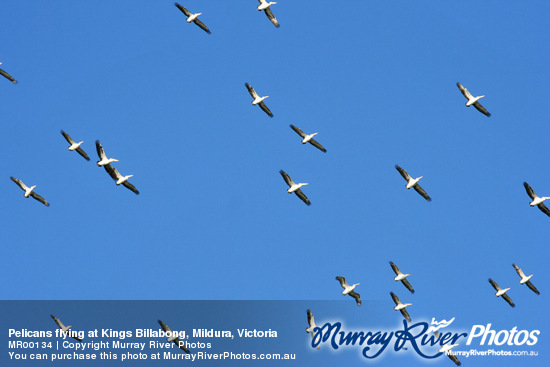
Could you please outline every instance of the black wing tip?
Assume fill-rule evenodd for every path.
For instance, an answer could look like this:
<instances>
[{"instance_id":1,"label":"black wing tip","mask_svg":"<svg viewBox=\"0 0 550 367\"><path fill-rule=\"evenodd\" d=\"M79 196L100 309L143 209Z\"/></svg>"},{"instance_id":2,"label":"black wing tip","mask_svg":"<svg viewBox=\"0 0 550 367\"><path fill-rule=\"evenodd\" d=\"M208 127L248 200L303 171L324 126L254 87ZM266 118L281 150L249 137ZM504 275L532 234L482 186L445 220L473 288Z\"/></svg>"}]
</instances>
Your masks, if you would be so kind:
<instances>
[{"instance_id":1,"label":"black wing tip","mask_svg":"<svg viewBox=\"0 0 550 367\"><path fill-rule=\"evenodd\" d=\"M430 202L432 201L431 197L426 198L427 201Z\"/></svg>"}]
</instances>

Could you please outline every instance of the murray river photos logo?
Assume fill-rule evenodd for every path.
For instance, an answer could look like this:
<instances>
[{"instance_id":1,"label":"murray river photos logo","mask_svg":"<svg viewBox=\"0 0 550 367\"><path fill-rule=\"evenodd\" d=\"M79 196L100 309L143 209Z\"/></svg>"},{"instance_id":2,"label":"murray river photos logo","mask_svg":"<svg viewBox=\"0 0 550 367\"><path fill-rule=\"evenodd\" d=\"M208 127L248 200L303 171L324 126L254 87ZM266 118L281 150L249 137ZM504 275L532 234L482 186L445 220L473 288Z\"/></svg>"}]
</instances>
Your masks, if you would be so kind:
<instances>
[{"instance_id":1,"label":"murray river photos logo","mask_svg":"<svg viewBox=\"0 0 550 367\"><path fill-rule=\"evenodd\" d=\"M438 358L456 345L462 344L469 345L473 342L482 345L527 345L531 346L536 344L538 340L539 330L518 330L516 326L509 330L491 330L491 324L473 326L469 333L442 330L449 326L455 319L437 321L433 318L431 324L424 322L410 324L403 319L403 329L391 331L346 331L343 327L341 322L327 323L320 327L315 327L311 347L316 348L321 345L329 345L336 350L340 348L353 346L362 348L361 353L363 357L370 359L380 356L386 349L398 352L403 349L413 349L419 356L429 359ZM434 354L434 346L438 347Z\"/></svg>"}]
</instances>

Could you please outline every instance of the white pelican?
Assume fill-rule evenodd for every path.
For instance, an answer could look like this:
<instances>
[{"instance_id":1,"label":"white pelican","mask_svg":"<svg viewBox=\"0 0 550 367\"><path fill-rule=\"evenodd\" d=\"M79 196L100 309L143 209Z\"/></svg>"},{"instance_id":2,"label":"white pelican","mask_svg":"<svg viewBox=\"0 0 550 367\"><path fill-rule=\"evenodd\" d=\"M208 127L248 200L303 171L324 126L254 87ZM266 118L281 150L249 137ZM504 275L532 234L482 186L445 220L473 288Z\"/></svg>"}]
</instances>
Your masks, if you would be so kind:
<instances>
[{"instance_id":1,"label":"white pelican","mask_svg":"<svg viewBox=\"0 0 550 367\"><path fill-rule=\"evenodd\" d=\"M297 184L293 182L291 178L287 173L280 169L280 173L289 187L290 188L286 190L289 194L294 192L301 200L309 206L311 203L310 201L305 194L301 191L301 187L309 184L307 183L299 183Z\"/></svg>"},{"instance_id":2,"label":"white pelican","mask_svg":"<svg viewBox=\"0 0 550 367\"><path fill-rule=\"evenodd\" d=\"M412 305L412 303L409 303L403 304L396 295L392 292L390 292L390 294L392 298L396 305L393 310L400 311L401 313L405 318L408 322L411 322L411 318L406 309L406 307Z\"/></svg>"},{"instance_id":3,"label":"white pelican","mask_svg":"<svg viewBox=\"0 0 550 367\"><path fill-rule=\"evenodd\" d=\"M532 202L528 205L533 206L538 206L539 209L544 213L549 216L550 216L550 210L545 206L543 202L548 199L550 199L550 197L538 197L535 193L533 189L525 182L523 184L525 188L527 193L532 200Z\"/></svg>"},{"instance_id":4,"label":"white pelican","mask_svg":"<svg viewBox=\"0 0 550 367\"><path fill-rule=\"evenodd\" d=\"M4 76L4 77L12 82L12 83L17 84L18 82L8 73L2 69L0 67L0 75ZM0 66L2 63L3 62L0 62Z\"/></svg>"},{"instance_id":5,"label":"white pelican","mask_svg":"<svg viewBox=\"0 0 550 367\"><path fill-rule=\"evenodd\" d=\"M186 347L184 343L180 343L180 341L177 335L171 335L171 336L167 338L167 342L173 342L181 349L186 353L190 353L189 349ZM164 331L167 333L169 332L172 333L171 329L165 323L160 320L158 320L158 322Z\"/></svg>"},{"instance_id":6,"label":"white pelican","mask_svg":"<svg viewBox=\"0 0 550 367\"><path fill-rule=\"evenodd\" d=\"M534 292L538 295L540 295L540 293L536 287L530 282L530 278L534 275L526 276L525 275L521 269L515 264L513 264L513 266L519 276L520 276L521 280L520 279L520 284L525 284Z\"/></svg>"},{"instance_id":7,"label":"white pelican","mask_svg":"<svg viewBox=\"0 0 550 367\"><path fill-rule=\"evenodd\" d=\"M302 130L295 126L291 124L290 127L299 135L303 138L302 143L303 144L305 144L309 142L311 144L322 151L325 152L327 151L324 147L315 140L314 141L313 137L318 134L317 132L309 135L303 132Z\"/></svg>"},{"instance_id":8,"label":"white pelican","mask_svg":"<svg viewBox=\"0 0 550 367\"><path fill-rule=\"evenodd\" d=\"M35 189L36 185L29 187L25 185L22 181L13 177L10 177L12 181L16 183L25 193L24 195L26 199L30 196L42 203L46 206L49 207L50 205L43 197L34 192L34 187Z\"/></svg>"},{"instance_id":9,"label":"white pelican","mask_svg":"<svg viewBox=\"0 0 550 367\"><path fill-rule=\"evenodd\" d=\"M396 275L394 278L395 281L401 281L404 286L412 293L414 293L414 289L413 288L406 278L412 274L403 274L399 269L394 263L390 261L390 264L392 268Z\"/></svg>"},{"instance_id":10,"label":"white pelican","mask_svg":"<svg viewBox=\"0 0 550 367\"><path fill-rule=\"evenodd\" d=\"M314 338L314 330L316 326L314 318L312 313L308 308L307 313L308 323L309 327L307 329L306 327L306 332L311 334L313 340ZM319 344L316 348L316 349L320 349L320 345Z\"/></svg>"},{"instance_id":11,"label":"white pelican","mask_svg":"<svg viewBox=\"0 0 550 367\"><path fill-rule=\"evenodd\" d=\"M252 103L252 105L259 105L260 107L269 117L273 117L272 113L263 101L270 96L266 96L260 97L251 85L247 83L245 83L245 85L248 90L250 94L254 99Z\"/></svg>"},{"instance_id":12,"label":"white pelican","mask_svg":"<svg viewBox=\"0 0 550 367\"><path fill-rule=\"evenodd\" d=\"M179 9L188 17L187 22L188 23L193 22L202 29L209 34L211 34L211 33L207 26L198 19L198 16L202 14L203 13L196 13L194 14L184 7L176 2L176 3L173 4Z\"/></svg>"},{"instance_id":13,"label":"white pelican","mask_svg":"<svg viewBox=\"0 0 550 367\"><path fill-rule=\"evenodd\" d=\"M502 296L502 297L506 302L510 304L511 307L515 307L515 305L511 299L506 293L510 288L506 288L504 289L500 288L498 284L496 282L489 278L490 283L496 291L495 296L498 297Z\"/></svg>"},{"instance_id":14,"label":"white pelican","mask_svg":"<svg viewBox=\"0 0 550 367\"><path fill-rule=\"evenodd\" d=\"M458 359L452 352L451 350L455 347L459 345L460 344L455 344L449 345L451 344L444 344L438 351L438 352L445 353L457 366L461 366L461 362Z\"/></svg>"},{"instance_id":15,"label":"white pelican","mask_svg":"<svg viewBox=\"0 0 550 367\"><path fill-rule=\"evenodd\" d=\"M101 144L99 140L96 140L96 147L97 153L100 159L101 160L97 162L97 166L104 166L109 164L113 162L118 162L118 160L113 158L107 158L107 157Z\"/></svg>"},{"instance_id":16,"label":"white pelican","mask_svg":"<svg viewBox=\"0 0 550 367\"><path fill-rule=\"evenodd\" d=\"M65 334L67 334L76 340L80 342L82 342L82 340L76 336L76 333L70 332L69 331L72 325L66 326L57 318L53 315L50 315L51 317L62 331Z\"/></svg>"},{"instance_id":17,"label":"white pelican","mask_svg":"<svg viewBox=\"0 0 550 367\"><path fill-rule=\"evenodd\" d=\"M68 149L69 151L73 151L75 150L83 157L88 161L91 159L89 157L80 147L83 142L84 141L77 143L71 138L72 137L62 130L61 129L61 133L65 138L69 144L71 144Z\"/></svg>"},{"instance_id":18,"label":"white pelican","mask_svg":"<svg viewBox=\"0 0 550 367\"><path fill-rule=\"evenodd\" d=\"M122 176L117 169L113 167L109 164L103 166L109 175L116 181L116 185L120 185L121 184L136 194L139 194L139 191L130 183L128 181L129 178L133 177L133 175Z\"/></svg>"},{"instance_id":19,"label":"white pelican","mask_svg":"<svg viewBox=\"0 0 550 367\"><path fill-rule=\"evenodd\" d=\"M462 93L468 100L468 102L466 102L466 106L468 107L472 105L479 111L490 118L491 114L477 101L482 98L486 96L484 95L476 97L473 97L467 89L458 82L457 82L456 86L457 85L459 89Z\"/></svg>"},{"instance_id":20,"label":"white pelican","mask_svg":"<svg viewBox=\"0 0 550 367\"><path fill-rule=\"evenodd\" d=\"M264 10L264 11L266 15L270 20L277 28L280 26L276 18L273 14L270 8L271 5L277 4L277 2L268 2L265 0L258 0L260 4L257 8L259 12L260 11Z\"/></svg>"},{"instance_id":21,"label":"white pelican","mask_svg":"<svg viewBox=\"0 0 550 367\"><path fill-rule=\"evenodd\" d=\"M358 306L362 305L361 304L360 294L359 294L354 291L355 287L359 285L361 283L356 283L351 286L347 283L345 277L339 276L335 277L337 279L344 290L341 295L348 295L354 298Z\"/></svg>"},{"instance_id":22,"label":"white pelican","mask_svg":"<svg viewBox=\"0 0 550 367\"><path fill-rule=\"evenodd\" d=\"M423 176L417 177L419 178L414 179L403 169L399 166L395 164L395 167L406 181L407 181L406 189L414 188L417 192L429 202L431 201L431 199L424 189L418 184L418 182Z\"/></svg>"}]
</instances>

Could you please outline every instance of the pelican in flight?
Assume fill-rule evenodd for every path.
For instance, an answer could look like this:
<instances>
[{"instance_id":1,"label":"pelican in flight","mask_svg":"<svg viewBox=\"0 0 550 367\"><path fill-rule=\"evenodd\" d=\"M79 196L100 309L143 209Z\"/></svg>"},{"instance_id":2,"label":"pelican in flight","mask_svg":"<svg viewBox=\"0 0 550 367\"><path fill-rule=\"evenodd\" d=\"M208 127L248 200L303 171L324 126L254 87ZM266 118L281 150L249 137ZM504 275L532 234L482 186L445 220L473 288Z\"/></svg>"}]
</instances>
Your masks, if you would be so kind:
<instances>
[{"instance_id":1,"label":"pelican in flight","mask_svg":"<svg viewBox=\"0 0 550 367\"><path fill-rule=\"evenodd\" d=\"M498 297L502 296L502 297L511 307L515 307L515 305L511 299L506 293L510 288L506 288L504 289L500 288L498 284L496 282L489 278L490 283L496 291L495 296Z\"/></svg>"},{"instance_id":2,"label":"pelican in flight","mask_svg":"<svg viewBox=\"0 0 550 367\"><path fill-rule=\"evenodd\" d=\"M476 97L473 97L467 89L458 82L457 82L456 86L457 85L459 89L462 93L468 100L468 102L466 102L466 106L468 107L472 105L479 111L485 115L489 117L492 115L479 103L479 99L480 99L486 96L484 95Z\"/></svg>"},{"instance_id":3,"label":"pelican in flight","mask_svg":"<svg viewBox=\"0 0 550 367\"><path fill-rule=\"evenodd\" d=\"M113 162L118 162L118 160L113 158L107 158L107 157L101 144L99 140L96 140L96 147L97 153L100 159L97 163L97 166L104 166L109 164Z\"/></svg>"},{"instance_id":4,"label":"pelican in flight","mask_svg":"<svg viewBox=\"0 0 550 367\"><path fill-rule=\"evenodd\" d=\"M270 20L277 28L280 26L276 18L273 14L270 8L271 5L277 4L277 2L268 2L265 0L258 0L260 4L257 8L259 12L260 11L264 10L264 11L266 15Z\"/></svg>"},{"instance_id":5,"label":"pelican in flight","mask_svg":"<svg viewBox=\"0 0 550 367\"><path fill-rule=\"evenodd\" d=\"M0 75L4 76L4 77L12 82L12 83L17 84L18 82L8 73L2 69L0 67ZM0 66L2 63L3 62L0 62Z\"/></svg>"},{"instance_id":6,"label":"pelican in flight","mask_svg":"<svg viewBox=\"0 0 550 367\"><path fill-rule=\"evenodd\" d=\"M359 294L354 291L355 287L359 285L361 283L356 283L351 286L347 283L345 277L339 276L335 277L337 279L344 290L341 295L348 295L354 298L358 306L362 305L361 304L360 294Z\"/></svg>"},{"instance_id":7,"label":"pelican in flight","mask_svg":"<svg viewBox=\"0 0 550 367\"><path fill-rule=\"evenodd\" d=\"M412 274L403 274L399 269L394 263L390 261L390 264L392 268L396 275L394 278L395 281L401 281L404 286L412 293L414 293L414 289L413 288L406 278Z\"/></svg>"},{"instance_id":8,"label":"pelican in flight","mask_svg":"<svg viewBox=\"0 0 550 367\"><path fill-rule=\"evenodd\" d=\"M247 83L245 83L245 85L248 90L250 94L254 99L252 103L252 105L259 105L262 110L270 117L274 117L272 113L263 101L270 96L266 96L260 97L251 85Z\"/></svg>"},{"instance_id":9,"label":"pelican in flight","mask_svg":"<svg viewBox=\"0 0 550 367\"><path fill-rule=\"evenodd\" d=\"M314 338L314 331L315 327L317 327L315 323L314 317L311 311L308 308L307 313L308 323L309 327L307 329L306 327L306 332L311 334L313 340ZM320 349L320 345L319 344L316 348L316 349Z\"/></svg>"},{"instance_id":10,"label":"pelican in flight","mask_svg":"<svg viewBox=\"0 0 550 367\"><path fill-rule=\"evenodd\" d=\"M438 352L443 353L445 353L457 366L461 366L461 362L458 359L452 352L451 350L455 347L459 345L460 344L455 344L449 345L451 344L445 344L447 345L443 345L442 348L439 349Z\"/></svg>"},{"instance_id":11,"label":"pelican in flight","mask_svg":"<svg viewBox=\"0 0 550 367\"><path fill-rule=\"evenodd\" d=\"M203 13L196 13L194 14L184 7L176 2L174 5L189 18L187 18L187 23L189 23L193 22L202 29L209 34L211 34L211 33L207 26L198 19L198 16L202 14Z\"/></svg>"},{"instance_id":12,"label":"pelican in flight","mask_svg":"<svg viewBox=\"0 0 550 367\"><path fill-rule=\"evenodd\" d=\"M72 137L62 130L61 129L61 133L70 145L68 149L69 151L73 151L75 150L83 157L88 161L91 159L89 157L80 147L83 142L84 141L77 143L71 138Z\"/></svg>"},{"instance_id":13,"label":"pelican in flight","mask_svg":"<svg viewBox=\"0 0 550 367\"><path fill-rule=\"evenodd\" d=\"M311 144L323 152L327 151L324 147L315 140L314 141L313 137L318 134L317 132L309 135L303 132L302 130L295 126L291 124L290 127L299 135L303 138L302 143L303 144L305 144L309 142Z\"/></svg>"},{"instance_id":14,"label":"pelican in flight","mask_svg":"<svg viewBox=\"0 0 550 367\"><path fill-rule=\"evenodd\" d=\"M50 205L43 197L34 192L34 187L35 189L36 185L29 187L25 185L22 181L13 177L10 177L12 181L16 183L25 193L24 195L26 199L30 196L31 196L38 201L42 203L46 206L49 207Z\"/></svg>"},{"instance_id":15,"label":"pelican in flight","mask_svg":"<svg viewBox=\"0 0 550 367\"><path fill-rule=\"evenodd\" d=\"M403 304L396 295L392 292L390 292L390 294L392 298L396 305L393 310L400 311L401 313L408 322L411 322L411 318L406 309L406 307L412 305L412 303L409 303Z\"/></svg>"},{"instance_id":16,"label":"pelican in flight","mask_svg":"<svg viewBox=\"0 0 550 367\"><path fill-rule=\"evenodd\" d=\"M540 295L540 293L536 287L530 282L530 278L534 275L526 276L525 275L521 269L516 264L512 264L517 273L520 277L520 284L526 284L528 288L529 288L538 295Z\"/></svg>"},{"instance_id":17,"label":"pelican in flight","mask_svg":"<svg viewBox=\"0 0 550 367\"><path fill-rule=\"evenodd\" d=\"M67 326L66 326L57 318L53 315L50 315L51 317L62 331L63 333L68 335L76 340L80 342L82 342L82 340L76 336L76 332L74 332L70 331L71 325Z\"/></svg>"},{"instance_id":18,"label":"pelican in flight","mask_svg":"<svg viewBox=\"0 0 550 367\"><path fill-rule=\"evenodd\" d=\"M130 175L122 176L117 169L113 167L109 164L106 165L104 165L104 167L107 172L116 182L117 186L122 184L124 186L133 192L138 196L139 192L128 180L128 179L134 176Z\"/></svg>"},{"instance_id":19,"label":"pelican in flight","mask_svg":"<svg viewBox=\"0 0 550 367\"><path fill-rule=\"evenodd\" d=\"M395 164L395 167L406 181L407 181L406 189L414 188L417 192L429 202L432 201L430 197L426 192L418 183L418 182L423 176L417 177L419 178L414 179L403 169L399 166Z\"/></svg>"},{"instance_id":20,"label":"pelican in flight","mask_svg":"<svg viewBox=\"0 0 550 367\"><path fill-rule=\"evenodd\" d=\"M533 206L538 206L539 209L544 213L549 216L550 216L550 210L545 206L543 202L548 199L550 199L550 197L538 197L535 193L533 189L525 182L523 184L525 188L527 193L532 200L532 202L528 205Z\"/></svg>"},{"instance_id":21,"label":"pelican in flight","mask_svg":"<svg viewBox=\"0 0 550 367\"><path fill-rule=\"evenodd\" d=\"M301 191L301 187L309 184L307 183L300 183L296 184L287 173L280 169L280 173L289 187L290 188L286 190L289 194L294 192L301 200L309 206L311 203L310 201L305 194Z\"/></svg>"},{"instance_id":22,"label":"pelican in flight","mask_svg":"<svg viewBox=\"0 0 550 367\"><path fill-rule=\"evenodd\" d=\"M190 353L189 349L186 347L184 342L180 342L179 337L178 339L177 333L172 333L171 329L165 323L160 320L158 320L158 322L164 331L171 334L167 339L167 342L173 342L181 349L186 353Z\"/></svg>"}]
</instances>

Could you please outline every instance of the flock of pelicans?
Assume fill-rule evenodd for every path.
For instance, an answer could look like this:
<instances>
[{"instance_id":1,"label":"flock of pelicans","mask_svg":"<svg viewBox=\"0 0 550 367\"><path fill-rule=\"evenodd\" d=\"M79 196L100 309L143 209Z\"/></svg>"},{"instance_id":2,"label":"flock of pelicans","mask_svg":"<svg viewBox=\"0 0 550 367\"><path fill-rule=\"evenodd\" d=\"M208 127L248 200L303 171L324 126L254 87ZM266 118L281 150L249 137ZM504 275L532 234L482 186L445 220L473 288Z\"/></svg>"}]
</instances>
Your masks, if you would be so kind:
<instances>
[{"instance_id":1,"label":"flock of pelicans","mask_svg":"<svg viewBox=\"0 0 550 367\"><path fill-rule=\"evenodd\" d=\"M127 180L134 175L123 175L111 164L119 160L112 158L108 158L99 140L95 144L99 159L96 166L102 166L117 185L122 185L138 195L138 190ZM427 193L418 183L423 176L413 178L401 166L395 165L396 169L407 182L406 189L412 188L429 202L431 198ZM295 183L286 172L280 170L281 175L288 186L287 193L295 193L305 204L310 205L310 201L301 189L306 183ZM457 83L457 87L467 100L466 107L472 106L488 117L492 115L478 102L484 95L474 97L462 84ZM544 201L550 198L537 196L532 188L525 182L523 184L527 193L531 199L530 206L536 206L544 213L550 217L550 210L544 205ZM344 290L341 295L348 295L354 298L358 306L362 305L360 295L355 290L359 283L349 285L344 276L337 276L336 278ZM249 83L244 83L253 100L251 105L258 105L270 118L273 114L264 102L269 96L260 96ZM182 5L175 3L174 5L186 15L188 24L192 22L209 34L212 34L208 27L197 18L203 13L192 13ZM24 192L25 198L32 197L45 205L50 206L49 202L35 192L35 186L28 187L19 179L11 177L12 181L16 183ZM289 127L302 138L302 144L309 143L323 152L327 151L322 145L312 138L319 133L307 134L293 124ZM89 162L90 158L81 146L83 141L77 143L62 129L61 133L70 145L67 150L75 151ZM412 274L405 274L400 271L396 264L389 262L396 275L393 280L399 281L413 294L414 290L407 278ZM411 318L406 308L413 303L402 303L395 293L389 292L395 304L394 310L399 311L407 321L411 322ZM279 23L269 7L277 2L268 2L264 0L258 0L260 4L257 9L264 12L269 19L275 26L279 28ZM516 306L506 293L510 288L502 289L493 279L488 280L496 291L495 296L503 298L512 308ZM526 276L517 265L512 264L520 278L520 284L525 284L538 295L540 293L530 280L533 275ZM461 364L456 357L449 351L458 344L453 345L444 345L439 351L447 354L457 365ZM315 322L311 311L307 310L308 325L307 332L314 336ZM52 315L51 316L64 333L68 333L71 326L64 326L59 319ZM0 68L0 74L13 83L17 85L17 80L4 70ZM164 331L170 331L169 327L160 320L158 321ZM177 338L170 338L166 341L178 343ZM184 345L182 348L186 353L190 352ZM73 336L76 340L81 341L78 337Z\"/></svg>"}]
</instances>

